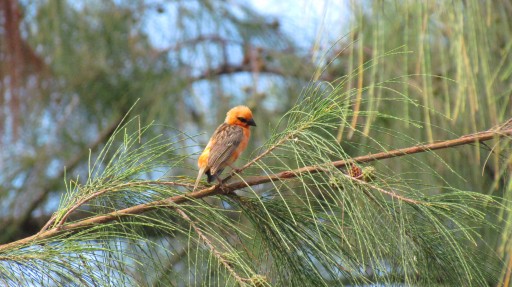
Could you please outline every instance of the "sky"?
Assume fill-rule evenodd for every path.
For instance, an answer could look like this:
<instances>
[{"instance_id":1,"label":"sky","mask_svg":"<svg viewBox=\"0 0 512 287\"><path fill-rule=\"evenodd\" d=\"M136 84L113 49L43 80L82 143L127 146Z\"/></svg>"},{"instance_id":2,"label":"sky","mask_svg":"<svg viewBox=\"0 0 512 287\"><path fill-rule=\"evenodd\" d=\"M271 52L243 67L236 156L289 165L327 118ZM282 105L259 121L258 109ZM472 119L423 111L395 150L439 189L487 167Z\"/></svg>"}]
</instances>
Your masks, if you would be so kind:
<instances>
[{"instance_id":1,"label":"sky","mask_svg":"<svg viewBox=\"0 0 512 287\"><path fill-rule=\"evenodd\" d=\"M279 21L281 29L288 35L293 35L296 39L298 44L307 49L313 47L314 43L318 44L320 49L324 49L328 48L337 40L348 32L350 27L348 25L351 16L349 0L244 0L264 16L273 17ZM173 27L172 20L175 16L167 14L173 12L173 9L166 9L167 13L153 15L147 25L148 31L159 31L154 33L149 33L153 44L158 47L166 48L172 41L173 31L162 29L162 27Z\"/></svg>"},{"instance_id":2,"label":"sky","mask_svg":"<svg viewBox=\"0 0 512 287\"><path fill-rule=\"evenodd\" d=\"M273 16L280 20L282 29L294 36L307 47L311 47L313 42L319 43L322 48L327 48L341 36L339 35L344 35L349 31L348 22L350 15L349 5L347 0L268 0L247 0L250 4L263 14Z\"/></svg>"}]
</instances>

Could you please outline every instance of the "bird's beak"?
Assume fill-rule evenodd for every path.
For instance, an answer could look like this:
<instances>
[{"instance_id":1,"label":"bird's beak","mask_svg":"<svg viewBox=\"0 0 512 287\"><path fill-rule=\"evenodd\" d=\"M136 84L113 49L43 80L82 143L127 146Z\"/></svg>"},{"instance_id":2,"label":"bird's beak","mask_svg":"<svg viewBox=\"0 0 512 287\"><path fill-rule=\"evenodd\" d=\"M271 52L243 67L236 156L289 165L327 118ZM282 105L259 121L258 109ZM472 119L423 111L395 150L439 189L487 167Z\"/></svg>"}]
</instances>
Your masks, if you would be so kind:
<instances>
[{"instance_id":1,"label":"bird's beak","mask_svg":"<svg viewBox=\"0 0 512 287\"><path fill-rule=\"evenodd\" d=\"M251 118L251 119L247 121L247 124L250 126L256 126L256 125L255 121Z\"/></svg>"}]
</instances>

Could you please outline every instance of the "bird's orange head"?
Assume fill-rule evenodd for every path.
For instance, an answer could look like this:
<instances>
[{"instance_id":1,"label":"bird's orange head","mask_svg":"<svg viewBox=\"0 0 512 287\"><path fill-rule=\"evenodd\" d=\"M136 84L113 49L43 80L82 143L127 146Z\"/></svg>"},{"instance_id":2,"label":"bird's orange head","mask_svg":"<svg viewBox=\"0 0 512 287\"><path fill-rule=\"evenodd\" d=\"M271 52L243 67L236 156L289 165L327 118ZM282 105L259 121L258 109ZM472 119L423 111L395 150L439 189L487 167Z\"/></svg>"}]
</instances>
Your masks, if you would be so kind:
<instances>
[{"instance_id":1,"label":"bird's orange head","mask_svg":"<svg viewBox=\"0 0 512 287\"><path fill-rule=\"evenodd\" d=\"M250 126L256 126L256 124L253 118L251 110L248 107L244 106L237 106L228 111L225 121L225 123L232 125L238 125L247 128Z\"/></svg>"}]
</instances>

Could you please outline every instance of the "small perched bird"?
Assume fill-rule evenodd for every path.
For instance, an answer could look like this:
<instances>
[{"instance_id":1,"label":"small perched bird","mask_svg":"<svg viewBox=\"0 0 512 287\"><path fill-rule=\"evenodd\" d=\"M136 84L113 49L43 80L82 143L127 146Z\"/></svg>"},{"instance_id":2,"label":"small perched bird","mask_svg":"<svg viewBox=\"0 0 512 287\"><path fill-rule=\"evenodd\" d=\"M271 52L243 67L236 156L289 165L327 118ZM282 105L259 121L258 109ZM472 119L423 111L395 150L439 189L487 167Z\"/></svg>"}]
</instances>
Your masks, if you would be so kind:
<instances>
[{"instance_id":1,"label":"small perched bird","mask_svg":"<svg viewBox=\"0 0 512 287\"><path fill-rule=\"evenodd\" d=\"M236 106L227 112L225 121L215 131L201 155L199 157L198 162L199 172L194 187L195 191L203 174L207 175L209 184L215 178L221 183L219 176L227 165L236 170L231 164L236 161L240 154L246 149L250 135L250 126L256 126L251 110L245 106Z\"/></svg>"}]
</instances>

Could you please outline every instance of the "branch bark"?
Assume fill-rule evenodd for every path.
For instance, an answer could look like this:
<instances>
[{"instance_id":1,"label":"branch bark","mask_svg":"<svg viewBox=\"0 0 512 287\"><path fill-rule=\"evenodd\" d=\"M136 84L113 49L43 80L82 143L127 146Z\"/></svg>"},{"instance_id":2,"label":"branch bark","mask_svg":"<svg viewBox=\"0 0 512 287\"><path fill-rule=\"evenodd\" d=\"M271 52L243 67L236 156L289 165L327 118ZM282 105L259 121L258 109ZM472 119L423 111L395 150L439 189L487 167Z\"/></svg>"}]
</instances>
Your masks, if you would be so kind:
<instances>
[{"instance_id":1,"label":"branch bark","mask_svg":"<svg viewBox=\"0 0 512 287\"><path fill-rule=\"evenodd\" d=\"M37 234L6 244L0 245L0 252L12 248L21 247L29 244L34 241L51 238L64 233L69 233L76 232L92 226L117 220L123 217L135 215L150 211L159 208L174 208L179 204L192 200L220 194L229 194L237 190L242 188L280 180L285 180L293 178L306 173L312 174L324 171L327 164L335 166L337 168L341 168L353 163L363 163L418 153L453 147L468 144L487 141L496 138L512 136L512 127L507 125L505 129L490 130L474 134L463 136L456 139L449 140L427 144L423 144L415 146L356 157L348 160L341 160L328 163L321 165L308 166L289 171L285 171L267 176L258 176L250 177L246 180L233 182L222 186L216 185L196 191L170 197L166 199L137 205L110 213L93 217L46 230ZM169 182L161 182L160 185L169 185Z\"/></svg>"},{"instance_id":2,"label":"branch bark","mask_svg":"<svg viewBox=\"0 0 512 287\"><path fill-rule=\"evenodd\" d=\"M245 281L248 281L249 279L241 277L233 268L230 264L222 254L214 245L202 231L194 222L182 209L176 208L177 213L185 220L186 220L195 231L198 235L201 240L205 243L213 254L231 275L239 284L241 286L246 286Z\"/></svg>"}]
</instances>

